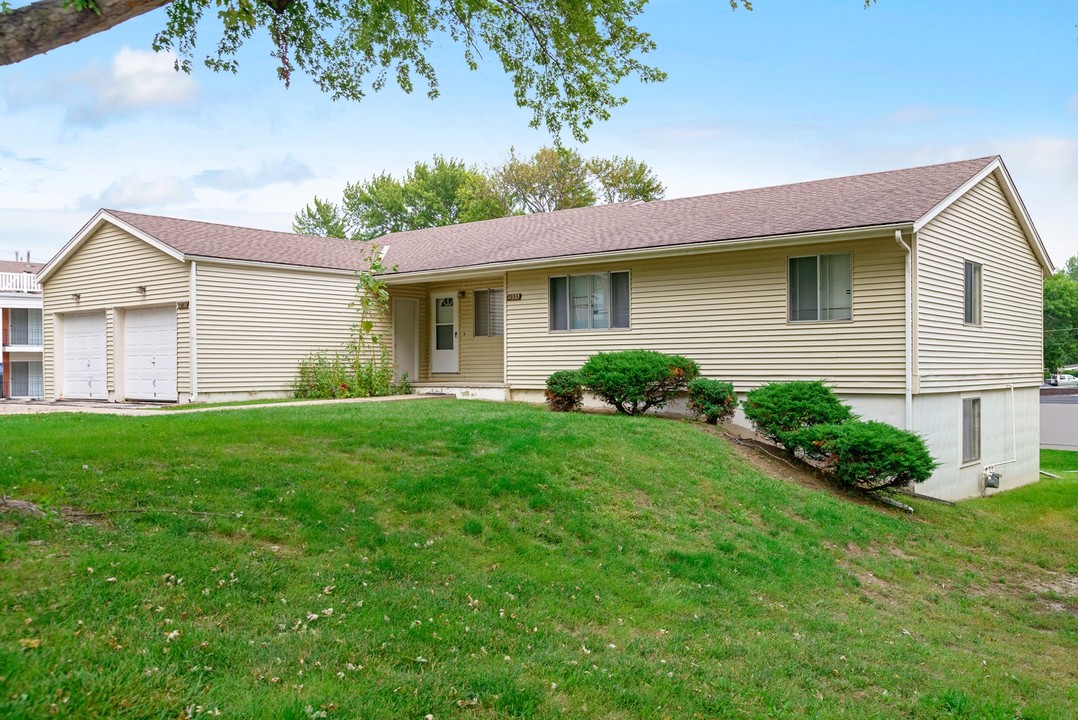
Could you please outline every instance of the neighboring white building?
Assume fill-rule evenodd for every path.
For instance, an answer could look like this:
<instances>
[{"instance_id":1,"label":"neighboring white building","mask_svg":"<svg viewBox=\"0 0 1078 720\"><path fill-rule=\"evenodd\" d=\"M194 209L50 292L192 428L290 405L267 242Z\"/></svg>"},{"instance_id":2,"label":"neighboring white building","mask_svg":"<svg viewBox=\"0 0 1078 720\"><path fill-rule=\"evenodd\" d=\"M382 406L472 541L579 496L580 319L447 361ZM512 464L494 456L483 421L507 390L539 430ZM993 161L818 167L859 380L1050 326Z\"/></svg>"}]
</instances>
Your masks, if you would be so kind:
<instances>
[{"instance_id":1,"label":"neighboring white building","mask_svg":"<svg viewBox=\"0 0 1078 720\"><path fill-rule=\"evenodd\" d=\"M42 291L35 274L44 266L39 263L0 261L0 326L2 330L2 369L3 379L0 385L0 397L38 399L44 398L43 372Z\"/></svg>"}]
</instances>

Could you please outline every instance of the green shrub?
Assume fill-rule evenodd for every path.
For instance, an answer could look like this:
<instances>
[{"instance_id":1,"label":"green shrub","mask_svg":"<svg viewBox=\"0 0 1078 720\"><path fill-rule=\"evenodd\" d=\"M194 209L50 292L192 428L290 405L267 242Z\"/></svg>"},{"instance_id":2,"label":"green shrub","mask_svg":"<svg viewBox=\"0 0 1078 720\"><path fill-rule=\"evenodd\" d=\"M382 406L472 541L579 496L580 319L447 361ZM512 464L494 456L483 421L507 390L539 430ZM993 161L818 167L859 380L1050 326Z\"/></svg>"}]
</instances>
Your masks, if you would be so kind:
<instances>
[{"instance_id":1,"label":"green shrub","mask_svg":"<svg viewBox=\"0 0 1078 720\"><path fill-rule=\"evenodd\" d=\"M732 383L698 377L688 383L689 400L688 405L691 411L696 415L704 418L707 423L715 425L720 421L727 421L733 414L738 402Z\"/></svg>"},{"instance_id":2,"label":"green shrub","mask_svg":"<svg viewBox=\"0 0 1078 720\"><path fill-rule=\"evenodd\" d=\"M546 401L551 410L561 412L567 412L579 410L582 405L583 391L579 371L556 371L549 376L546 381Z\"/></svg>"},{"instance_id":3,"label":"green shrub","mask_svg":"<svg viewBox=\"0 0 1078 720\"><path fill-rule=\"evenodd\" d=\"M794 432L790 443L805 449L806 454L826 461L828 469L839 483L871 492L901 488L928 479L939 464L930 455L922 439L915 434L881 422L855 420L841 424L816 425Z\"/></svg>"},{"instance_id":4,"label":"green shrub","mask_svg":"<svg viewBox=\"0 0 1078 720\"><path fill-rule=\"evenodd\" d=\"M381 348L378 359L364 357L351 345L345 352L319 352L309 355L301 360L293 388L296 397L306 399L326 399L382 396L409 393L411 388L406 375L398 382L394 381L394 371L385 348Z\"/></svg>"},{"instance_id":5,"label":"green shrub","mask_svg":"<svg viewBox=\"0 0 1078 720\"><path fill-rule=\"evenodd\" d=\"M608 353L599 353L590 357L580 371L582 385L605 402L614 406L618 413L632 415L642 414L652 407L662 408L675 393L685 388L687 383L699 375L699 367L695 362L685 357L646 350L627 350Z\"/></svg>"},{"instance_id":6,"label":"green shrub","mask_svg":"<svg viewBox=\"0 0 1078 720\"><path fill-rule=\"evenodd\" d=\"M797 448L790 441L794 432L819 424L841 424L855 417L849 407L841 402L832 390L819 381L797 381L767 384L749 392L743 407L746 416L759 433L785 446L792 452Z\"/></svg>"}]
</instances>

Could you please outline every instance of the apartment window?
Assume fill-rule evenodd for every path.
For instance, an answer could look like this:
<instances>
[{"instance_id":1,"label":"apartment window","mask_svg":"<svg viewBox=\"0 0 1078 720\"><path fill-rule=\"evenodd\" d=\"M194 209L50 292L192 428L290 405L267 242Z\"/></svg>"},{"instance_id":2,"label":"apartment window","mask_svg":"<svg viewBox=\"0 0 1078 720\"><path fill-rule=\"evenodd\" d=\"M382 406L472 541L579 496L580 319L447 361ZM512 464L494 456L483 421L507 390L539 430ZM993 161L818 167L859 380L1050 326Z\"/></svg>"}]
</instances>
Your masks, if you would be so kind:
<instances>
[{"instance_id":1,"label":"apartment window","mask_svg":"<svg viewBox=\"0 0 1078 720\"><path fill-rule=\"evenodd\" d=\"M500 289L483 289L474 291L474 337L491 337L504 335L504 291Z\"/></svg>"},{"instance_id":2,"label":"apartment window","mask_svg":"<svg viewBox=\"0 0 1078 720\"><path fill-rule=\"evenodd\" d=\"M980 325L982 321L982 265L976 262L966 261L964 265L964 323L974 325Z\"/></svg>"},{"instance_id":3,"label":"apartment window","mask_svg":"<svg viewBox=\"0 0 1078 720\"><path fill-rule=\"evenodd\" d=\"M553 277L549 278L550 330L603 330L629 327L629 272L622 271Z\"/></svg>"},{"instance_id":4,"label":"apartment window","mask_svg":"<svg viewBox=\"0 0 1078 720\"><path fill-rule=\"evenodd\" d=\"M963 398L962 403L962 463L969 463L979 460L981 456L981 398Z\"/></svg>"},{"instance_id":5,"label":"apartment window","mask_svg":"<svg viewBox=\"0 0 1078 720\"><path fill-rule=\"evenodd\" d=\"M788 258L788 318L793 322L850 320L852 316L852 259L849 253Z\"/></svg>"}]
</instances>

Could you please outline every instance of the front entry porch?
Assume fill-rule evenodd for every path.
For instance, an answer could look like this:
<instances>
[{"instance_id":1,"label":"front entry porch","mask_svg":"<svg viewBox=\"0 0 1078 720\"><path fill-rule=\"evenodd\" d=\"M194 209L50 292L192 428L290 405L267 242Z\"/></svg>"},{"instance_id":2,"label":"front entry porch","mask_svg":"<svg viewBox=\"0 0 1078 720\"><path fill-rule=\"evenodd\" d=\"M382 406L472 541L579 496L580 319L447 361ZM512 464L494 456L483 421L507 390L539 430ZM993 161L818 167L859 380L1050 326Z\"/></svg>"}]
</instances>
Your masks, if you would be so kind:
<instances>
[{"instance_id":1,"label":"front entry porch","mask_svg":"<svg viewBox=\"0 0 1078 720\"><path fill-rule=\"evenodd\" d=\"M487 276L449 282L389 284L391 349L397 379L407 378L418 394L451 394L462 397L503 400L507 398L504 371L505 336L504 283L502 276Z\"/></svg>"}]
</instances>

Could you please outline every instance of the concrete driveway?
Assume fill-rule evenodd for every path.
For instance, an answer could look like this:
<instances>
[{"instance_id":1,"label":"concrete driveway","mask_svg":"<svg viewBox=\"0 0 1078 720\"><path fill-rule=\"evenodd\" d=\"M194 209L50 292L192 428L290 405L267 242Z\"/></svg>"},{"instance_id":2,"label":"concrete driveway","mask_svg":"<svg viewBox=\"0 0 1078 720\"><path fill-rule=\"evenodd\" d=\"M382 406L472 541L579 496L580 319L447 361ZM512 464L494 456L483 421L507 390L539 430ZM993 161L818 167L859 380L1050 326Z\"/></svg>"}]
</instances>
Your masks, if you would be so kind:
<instances>
[{"instance_id":1,"label":"concrete driveway","mask_svg":"<svg viewBox=\"0 0 1078 720\"><path fill-rule=\"evenodd\" d=\"M1042 396L1040 400L1040 406L1041 448L1052 449L1078 451L1078 395L1057 395L1053 396Z\"/></svg>"}]
</instances>

